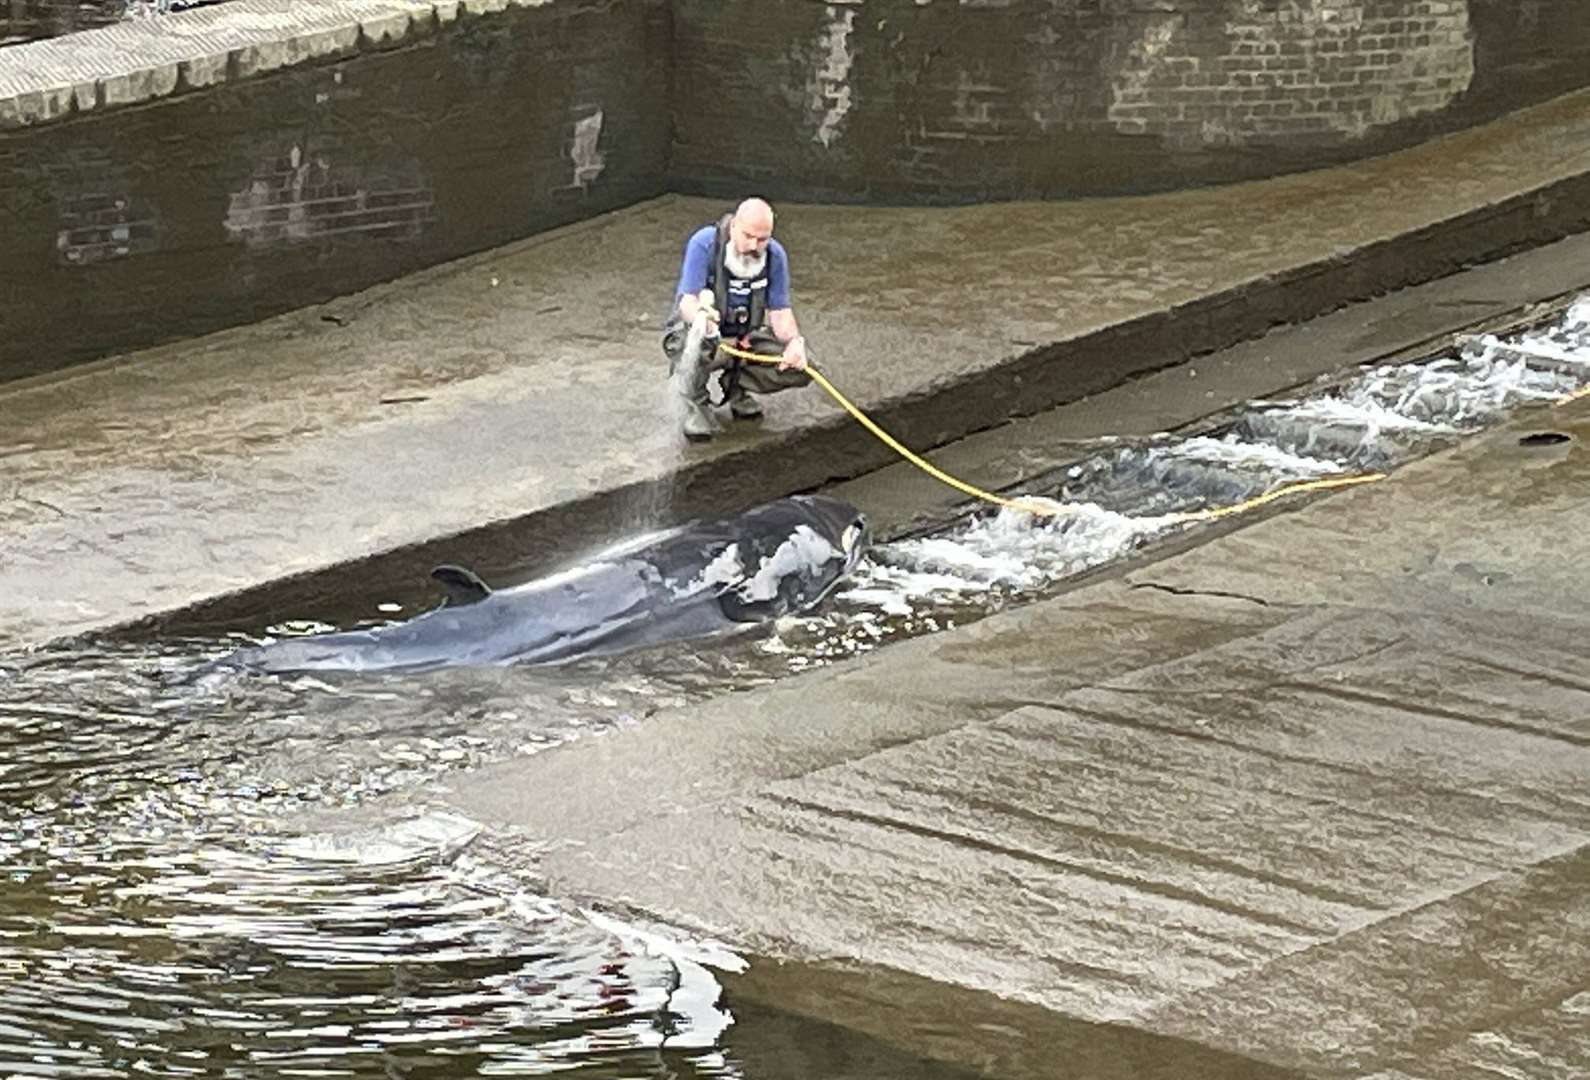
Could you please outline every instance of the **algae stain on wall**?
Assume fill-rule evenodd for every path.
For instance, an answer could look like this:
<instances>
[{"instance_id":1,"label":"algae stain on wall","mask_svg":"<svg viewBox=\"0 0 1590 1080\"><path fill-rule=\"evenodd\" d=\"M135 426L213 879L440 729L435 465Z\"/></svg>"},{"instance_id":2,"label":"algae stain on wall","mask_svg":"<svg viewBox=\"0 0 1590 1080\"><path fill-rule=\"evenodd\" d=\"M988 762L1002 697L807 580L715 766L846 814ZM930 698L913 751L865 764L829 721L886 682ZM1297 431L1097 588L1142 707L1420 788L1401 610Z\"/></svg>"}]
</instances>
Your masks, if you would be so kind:
<instances>
[{"instance_id":1,"label":"algae stain on wall","mask_svg":"<svg viewBox=\"0 0 1590 1080\"><path fill-rule=\"evenodd\" d=\"M597 107L593 113L576 120L569 152L574 167L573 187L586 188L599 177L605 168L606 156L599 148L604 119L604 110Z\"/></svg>"},{"instance_id":2,"label":"algae stain on wall","mask_svg":"<svg viewBox=\"0 0 1590 1080\"><path fill-rule=\"evenodd\" d=\"M815 59L806 88L806 113L814 128L811 139L828 149L839 137L852 106L851 71L855 60L852 42L856 14L852 8L828 5L814 52Z\"/></svg>"},{"instance_id":3,"label":"algae stain on wall","mask_svg":"<svg viewBox=\"0 0 1590 1080\"><path fill-rule=\"evenodd\" d=\"M107 151L95 148L66 153L60 162L43 169L50 180L59 213L55 252L60 265L86 266L157 251L161 246L162 226L156 209L145 195L133 192L127 169Z\"/></svg>"},{"instance_id":4,"label":"algae stain on wall","mask_svg":"<svg viewBox=\"0 0 1590 1080\"><path fill-rule=\"evenodd\" d=\"M1204 14L1171 8L1149 15L1108 74L1112 95L1106 115L1122 133L1158 135L1177 146L1242 145L1274 138L1358 138L1379 127L1446 108L1469 89L1476 72L1469 0L1229 0L1223 11Z\"/></svg>"},{"instance_id":5,"label":"algae stain on wall","mask_svg":"<svg viewBox=\"0 0 1590 1080\"><path fill-rule=\"evenodd\" d=\"M292 144L284 152L264 158L241 188L231 192L224 226L227 236L251 249L266 249L313 240L325 240L357 234L394 239L417 239L434 221L434 196L419 162L407 159L378 163L360 162L350 150L327 136Z\"/></svg>"}]
</instances>

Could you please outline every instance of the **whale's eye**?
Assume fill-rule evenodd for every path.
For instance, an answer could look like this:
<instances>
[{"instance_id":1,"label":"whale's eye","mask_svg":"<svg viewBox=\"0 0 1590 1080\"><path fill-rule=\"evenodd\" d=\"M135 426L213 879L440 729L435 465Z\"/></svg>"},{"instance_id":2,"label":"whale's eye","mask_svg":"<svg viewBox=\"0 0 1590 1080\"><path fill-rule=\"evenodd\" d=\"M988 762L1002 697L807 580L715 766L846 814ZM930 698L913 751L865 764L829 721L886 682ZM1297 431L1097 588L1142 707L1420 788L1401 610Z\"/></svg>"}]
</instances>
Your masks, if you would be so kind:
<instances>
[{"instance_id":1,"label":"whale's eye","mask_svg":"<svg viewBox=\"0 0 1590 1080\"><path fill-rule=\"evenodd\" d=\"M846 528L841 537L841 548L847 555L854 549L862 531L859 525L853 523Z\"/></svg>"}]
</instances>

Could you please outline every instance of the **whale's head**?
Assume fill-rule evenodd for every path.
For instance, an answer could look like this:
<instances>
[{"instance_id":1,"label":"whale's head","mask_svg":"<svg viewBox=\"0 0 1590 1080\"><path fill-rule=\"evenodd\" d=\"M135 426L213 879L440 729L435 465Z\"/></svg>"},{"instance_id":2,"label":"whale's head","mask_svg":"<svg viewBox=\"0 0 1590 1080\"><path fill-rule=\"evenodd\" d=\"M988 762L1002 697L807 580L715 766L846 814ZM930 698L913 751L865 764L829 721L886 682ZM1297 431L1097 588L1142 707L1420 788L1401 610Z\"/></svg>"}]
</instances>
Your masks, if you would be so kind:
<instances>
[{"instance_id":1,"label":"whale's head","mask_svg":"<svg viewBox=\"0 0 1590 1080\"><path fill-rule=\"evenodd\" d=\"M871 540L867 517L849 503L829 495L803 495L779 500L752 511L739 520L740 534L736 547L740 574L719 596L725 615L736 622L754 621L809 609L825 597L836 584L855 569Z\"/></svg>"},{"instance_id":2,"label":"whale's head","mask_svg":"<svg viewBox=\"0 0 1590 1080\"><path fill-rule=\"evenodd\" d=\"M854 570L871 542L871 530L866 516L849 503L836 497L819 495L794 496L792 500L804 506L813 520L813 528L827 539L839 554L842 566L835 579L841 578Z\"/></svg>"}]
</instances>

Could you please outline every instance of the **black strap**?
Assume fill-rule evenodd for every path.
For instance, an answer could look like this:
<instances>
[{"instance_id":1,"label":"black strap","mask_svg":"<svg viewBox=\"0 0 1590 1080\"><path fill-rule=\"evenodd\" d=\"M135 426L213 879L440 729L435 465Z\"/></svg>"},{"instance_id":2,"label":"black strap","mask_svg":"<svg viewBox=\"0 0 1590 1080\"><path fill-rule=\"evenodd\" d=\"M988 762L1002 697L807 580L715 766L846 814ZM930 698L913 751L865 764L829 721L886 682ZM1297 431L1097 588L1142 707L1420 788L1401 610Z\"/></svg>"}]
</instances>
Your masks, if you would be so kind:
<instances>
[{"instance_id":1,"label":"black strap","mask_svg":"<svg viewBox=\"0 0 1590 1080\"><path fill-rule=\"evenodd\" d=\"M708 285L714 295L714 303L721 317L728 315L728 280L730 276L726 271L725 262L733 214L728 212L719 219L715 232L712 259L708 269ZM761 328L766 323L766 294L771 285L772 256L769 250L762 273L765 284L763 289L751 289L748 299L747 322L741 330L747 332Z\"/></svg>"},{"instance_id":2,"label":"black strap","mask_svg":"<svg viewBox=\"0 0 1590 1080\"><path fill-rule=\"evenodd\" d=\"M720 385L722 392L721 399L710 403L715 407L720 407L732 401L738 391L743 363L741 357L735 356L720 376Z\"/></svg>"},{"instance_id":3,"label":"black strap","mask_svg":"<svg viewBox=\"0 0 1590 1080\"><path fill-rule=\"evenodd\" d=\"M714 294L716 310L722 315L727 310L727 274L723 272L729 236L729 228L733 217L731 213L721 216L716 229L712 259L708 271L708 280Z\"/></svg>"}]
</instances>

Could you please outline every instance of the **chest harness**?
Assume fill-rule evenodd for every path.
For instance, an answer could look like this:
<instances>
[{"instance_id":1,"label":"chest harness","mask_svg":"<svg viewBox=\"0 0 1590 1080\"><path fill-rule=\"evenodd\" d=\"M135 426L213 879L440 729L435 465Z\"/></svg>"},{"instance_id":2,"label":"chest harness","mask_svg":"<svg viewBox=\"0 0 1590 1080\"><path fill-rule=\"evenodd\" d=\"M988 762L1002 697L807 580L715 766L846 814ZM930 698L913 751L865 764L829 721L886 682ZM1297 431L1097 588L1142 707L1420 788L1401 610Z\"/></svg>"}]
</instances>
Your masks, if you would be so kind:
<instances>
[{"instance_id":1,"label":"chest harness","mask_svg":"<svg viewBox=\"0 0 1590 1080\"><path fill-rule=\"evenodd\" d=\"M720 314L719 327L722 338L740 340L764 325L772 261L771 251L767 251L760 274L743 278L731 273L724 264L730 240L730 225L733 215L725 214L717 224L711 261L708 268L707 283L714 295L715 306ZM738 391L743 361L736 357L725 372L721 382L725 402Z\"/></svg>"},{"instance_id":2,"label":"chest harness","mask_svg":"<svg viewBox=\"0 0 1590 1080\"><path fill-rule=\"evenodd\" d=\"M767 253L761 272L753 277L743 278L733 275L725 266L732 215L726 214L719 221L716 230L712 259L708 269L707 284L714 294L715 304L720 314L720 330L724 338L740 339L762 326L765 320L772 262L771 252Z\"/></svg>"}]
</instances>

